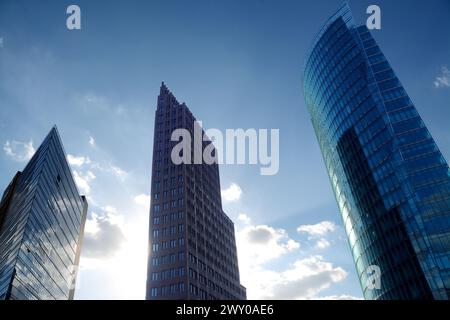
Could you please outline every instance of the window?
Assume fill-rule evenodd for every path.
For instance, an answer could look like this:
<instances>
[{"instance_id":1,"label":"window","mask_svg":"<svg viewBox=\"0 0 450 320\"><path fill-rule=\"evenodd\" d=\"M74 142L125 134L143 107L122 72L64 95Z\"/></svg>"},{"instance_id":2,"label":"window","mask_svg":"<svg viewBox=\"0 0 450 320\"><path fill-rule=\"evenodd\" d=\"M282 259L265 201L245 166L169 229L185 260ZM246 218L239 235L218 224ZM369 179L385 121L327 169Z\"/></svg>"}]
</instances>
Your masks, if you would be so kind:
<instances>
[{"instance_id":1,"label":"window","mask_svg":"<svg viewBox=\"0 0 450 320\"><path fill-rule=\"evenodd\" d=\"M153 252L157 252L159 249L159 244L156 243L152 245L152 250Z\"/></svg>"},{"instance_id":2,"label":"window","mask_svg":"<svg viewBox=\"0 0 450 320\"><path fill-rule=\"evenodd\" d=\"M154 231L153 229L153 236L154 238L158 238L159 236L159 229L155 229Z\"/></svg>"},{"instance_id":3,"label":"window","mask_svg":"<svg viewBox=\"0 0 450 320\"><path fill-rule=\"evenodd\" d=\"M158 288L151 288L151 296L153 297L157 297L158 293Z\"/></svg>"},{"instance_id":4,"label":"window","mask_svg":"<svg viewBox=\"0 0 450 320\"><path fill-rule=\"evenodd\" d=\"M198 295L198 287L194 285L191 283L190 284L190 292L194 295Z\"/></svg>"},{"instance_id":5,"label":"window","mask_svg":"<svg viewBox=\"0 0 450 320\"><path fill-rule=\"evenodd\" d=\"M180 251L179 253L178 251L178 260L180 261L184 261L184 251Z\"/></svg>"},{"instance_id":6,"label":"window","mask_svg":"<svg viewBox=\"0 0 450 320\"><path fill-rule=\"evenodd\" d=\"M157 281L159 277L159 273L155 272L152 272L152 273L151 277L152 281Z\"/></svg>"},{"instance_id":7,"label":"window","mask_svg":"<svg viewBox=\"0 0 450 320\"><path fill-rule=\"evenodd\" d=\"M159 193L155 193L154 196L154 200L158 200L159 198Z\"/></svg>"},{"instance_id":8,"label":"window","mask_svg":"<svg viewBox=\"0 0 450 320\"><path fill-rule=\"evenodd\" d=\"M157 204L155 205L154 206L154 212L160 212L161 210L160 206L161 205Z\"/></svg>"}]
</instances>

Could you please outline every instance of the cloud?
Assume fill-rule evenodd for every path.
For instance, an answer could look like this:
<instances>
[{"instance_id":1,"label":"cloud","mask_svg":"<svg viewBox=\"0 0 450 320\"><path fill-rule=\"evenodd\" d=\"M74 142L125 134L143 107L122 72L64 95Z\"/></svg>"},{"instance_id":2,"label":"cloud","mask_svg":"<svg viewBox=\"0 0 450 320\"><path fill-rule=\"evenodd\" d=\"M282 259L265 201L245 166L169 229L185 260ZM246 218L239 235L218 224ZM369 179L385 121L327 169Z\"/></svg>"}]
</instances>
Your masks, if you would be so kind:
<instances>
[{"instance_id":1,"label":"cloud","mask_svg":"<svg viewBox=\"0 0 450 320\"><path fill-rule=\"evenodd\" d=\"M85 173L80 172L74 169L73 173L74 179L80 191L84 193L85 195L89 194L91 189L90 186L90 182L96 178L96 177L92 171L88 171Z\"/></svg>"},{"instance_id":2,"label":"cloud","mask_svg":"<svg viewBox=\"0 0 450 320\"><path fill-rule=\"evenodd\" d=\"M322 222L312 225L302 225L297 228L298 233L307 233L312 236L323 236L330 232L332 232L336 229L336 225L333 222L329 221L322 221Z\"/></svg>"},{"instance_id":3,"label":"cloud","mask_svg":"<svg viewBox=\"0 0 450 320\"><path fill-rule=\"evenodd\" d=\"M272 279L271 289L265 299L312 299L320 292L328 288L333 284L344 280L347 276L347 272L339 267L334 267L332 263L326 261L320 256L313 256L296 261L291 268L277 274L279 279Z\"/></svg>"},{"instance_id":4,"label":"cloud","mask_svg":"<svg viewBox=\"0 0 450 320\"><path fill-rule=\"evenodd\" d=\"M257 226L248 226L238 232L237 236L240 250L246 253L247 258L257 263L262 263L281 256L289 252L296 250L300 247L300 244L294 240L289 238L287 232L283 229L275 229L266 225L261 225Z\"/></svg>"},{"instance_id":5,"label":"cloud","mask_svg":"<svg viewBox=\"0 0 450 320\"><path fill-rule=\"evenodd\" d=\"M111 172L117 177L123 179L129 174L124 170L117 166L110 164L109 167Z\"/></svg>"},{"instance_id":6,"label":"cloud","mask_svg":"<svg viewBox=\"0 0 450 320\"><path fill-rule=\"evenodd\" d=\"M117 116L122 116L126 114L127 107L122 104L113 103L110 99L105 96L91 92L75 96L75 102L86 112L92 113L93 111L98 113L102 113L106 112L109 114L113 114Z\"/></svg>"},{"instance_id":7,"label":"cloud","mask_svg":"<svg viewBox=\"0 0 450 320\"><path fill-rule=\"evenodd\" d=\"M315 241L315 246L319 249L325 249L331 246L331 242L325 238L330 233L335 231L337 227L336 224L330 221L323 221L319 223L312 225L302 225L297 228L297 232L304 233L308 234L308 240Z\"/></svg>"},{"instance_id":8,"label":"cloud","mask_svg":"<svg viewBox=\"0 0 450 320\"><path fill-rule=\"evenodd\" d=\"M85 231L82 250L83 257L97 259L103 259L112 257L120 250L126 239L118 218L116 210L112 207L103 207L104 212L100 215L92 213L91 218L86 221Z\"/></svg>"},{"instance_id":9,"label":"cloud","mask_svg":"<svg viewBox=\"0 0 450 320\"><path fill-rule=\"evenodd\" d=\"M146 194L141 194L134 197L134 202L139 205L145 208L147 211L148 212L150 208L150 202L151 200L150 195Z\"/></svg>"},{"instance_id":10,"label":"cloud","mask_svg":"<svg viewBox=\"0 0 450 320\"><path fill-rule=\"evenodd\" d=\"M322 238L318 240L317 239L316 246L316 247L320 249L324 249L330 247L331 243L327 239L323 238Z\"/></svg>"},{"instance_id":11,"label":"cloud","mask_svg":"<svg viewBox=\"0 0 450 320\"><path fill-rule=\"evenodd\" d=\"M10 157L14 160L20 162L22 162L30 160L36 151L31 140L29 142L11 141L7 140L5 144L4 143L3 150L4 150L6 155Z\"/></svg>"},{"instance_id":12,"label":"cloud","mask_svg":"<svg viewBox=\"0 0 450 320\"><path fill-rule=\"evenodd\" d=\"M89 144L93 147L95 147L96 143L94 137L90 136L89 137Z\"/></svg>"},{"instance_id":13,"label":"cloud","mask_svg":"<svg viewBox=\"0 0 450 320\"><path fill-rule=\"evenodd\" d=\"M100 171L112 174L116 177L122 180L123 180L128 176L128 172L127 172L121 168L109 162L106 162L102 164L98 163L93 163L92 168L100 170Z\"/></svg>"},{"instance_id":14,"label":"cloud","mask_svg":"<svg viewBox=\"0 0 450 320\"><path fill-rule=\"evenodd\" d=\"M447 66L443 66L441 69L441 73L435 78L434 84L436 88L450 87L450 71Z\"/></svg>"},{"instance_id":15,"label":"cloud","mask_svg":"<svg viewBox=\"0 0 450 320\"><path fill-rule=\"evenodd\" d=\"M241 213L240 215L239 213L238 220L244 223L245 224L250 224L251 222L251 218L247 215L243 213Z\"/></svg>"},{"instance_id":16,"label":"cloud","mask_svg":"<svg viewBox=\"0 0 450 320\"><path fill-rule=\"evenodd\" d=\"M229 188L226 189L221 191L221 193L222 197L225 202L234 202L240 199L242 192L240 186L234 183L232 183Z\"/></svg>"},{"instance_id":17,"label":"cloud","mask_svg":"<svg viewBox=\"0 0 450 320\"><path fill-rule=\"evenodd\" d=\"M347 272L319 255L308 255L308 251L301 251L299 242L289 236L285 229L277 228L267 225L250 225L251 219L247 214L242 214L237 218L246 224L236 232L236 237L239 259L240 272L243 283L247 288L248 299L316 299L321 292L342 281L347 278ZM318 242L322 247L329 246L329 242L323 238L326 234L335 230L336 226L332 222L325 221L315 225L301 226L300 230L307 230L309 234L314 235L314 242ZM300 254L305 258L293 257ZM286 261L292 262L286 266Z\"/></svg>"},{"instance_id":18,"label":"cloud","mask_svg":"<svg viewBox=\"0 0 450 320\"><path fill-rule=\"evenodd\" d=\"M91 160L87 157L81 156L77 157L70 154L68 154L67 157L67 159L70 165L80 167L86 164L90 164L91 162Z\"/></svg>"},{"instance_id":19,"label":"cloud","mask_svg":"<svg viewBox=\"0 0 450 320\"><path fill-rule=\"evenodd\" d=\"M334 265L330 262L325 260L322 256L309 256L309 257L297 260L286 269L279 271L270 270L260 266L256 266L245 275L248 297L249 299L266 300L293 300L316 299L319 294L333 285L346 279L348 273L343 269Z\"/></svg>"}]
</instances>

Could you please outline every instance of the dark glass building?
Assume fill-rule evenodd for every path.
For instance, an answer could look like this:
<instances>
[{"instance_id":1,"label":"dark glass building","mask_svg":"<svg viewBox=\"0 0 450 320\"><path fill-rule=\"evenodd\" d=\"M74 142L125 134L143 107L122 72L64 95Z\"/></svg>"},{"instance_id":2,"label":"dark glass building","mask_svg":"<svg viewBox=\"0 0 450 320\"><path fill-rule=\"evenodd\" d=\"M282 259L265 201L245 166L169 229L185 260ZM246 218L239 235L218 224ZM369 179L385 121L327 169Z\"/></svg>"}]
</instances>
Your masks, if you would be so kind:
<instances>
[{"instance_id":1,"label":"dark glass building","mask_svg":"<svg viewBox=\"0 0 450 320\"><path fill-rule=\"evenodd\" d=\"M366 299L450 299L450 172L447 164L411 100L366 26L354 25L349 6L345 5L330 18L319 32L307 57L304 74L304 93L306 102L341 213L359 278ZM379 266L381 273L379 288L368 285L371 281L370 266Z\"/></svg>"},{"instance_id":2,"label":"dark glass building","mask_svg":"<svg viewBox=\"0 0 450 320\"><path fill-rule=\"evenodd\" d=\"M50 300L55 299L62 300L73 299L76 277L87 210L87 203L85 197L80 196L67 161L63 146L55 126L47 136L23 171L17 173L12 181L5 191L0 204L0 300L33 300L37 299Z\"/></svg>"},{"instance_id":3,"label":"dark glass building","mask_svg":"<svg viewBox=\"0 0 450 320\"><path fill-rule=\"evenodd\" d=\"M172 132L176 129L186 129L194 137L194 126L196 119L184 103L180 104L163 83L160 89L155 117L151 196L149 251L146 299L225 299L238 300L246 298L246 290L240 284L234 228L234 224L222 210L218 164L173 164L171 157L171 150L179 141L171 141ZM202 142L199 146L205 148L210 142ZM192 154L196 147L192 138Z\"/></svg>"}]
</instances>

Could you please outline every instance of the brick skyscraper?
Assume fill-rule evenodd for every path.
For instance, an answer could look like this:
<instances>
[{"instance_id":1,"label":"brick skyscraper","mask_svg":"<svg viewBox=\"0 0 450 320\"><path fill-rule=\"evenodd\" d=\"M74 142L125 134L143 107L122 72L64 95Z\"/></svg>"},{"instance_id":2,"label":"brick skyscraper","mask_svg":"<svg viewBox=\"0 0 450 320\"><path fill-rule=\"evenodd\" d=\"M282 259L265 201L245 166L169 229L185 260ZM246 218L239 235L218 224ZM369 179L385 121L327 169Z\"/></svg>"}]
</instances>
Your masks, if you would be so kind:
<instances>
[{"instance_id":1,"label":"brick skyscraper","mask_svg":"<svg viewBox=\"0 0 450 320\"><path fill-rule=\"evenodd\" d=\"M178 142L171 141L172 132L176 129L185 128L193 135L195 118L184 103L180 104L162 82L155 118L152 176L148 266L146 295L146 299L225 299L238 300L246 298L246 290L240 283L235 240L234 224L222 210L219 173L218 165L196 164L173 164L171 158L171 150ZM194 142L192 138L192 150L194 150ZM208 144L204 142L203 149Z\"/></svg>"}]
</instances>

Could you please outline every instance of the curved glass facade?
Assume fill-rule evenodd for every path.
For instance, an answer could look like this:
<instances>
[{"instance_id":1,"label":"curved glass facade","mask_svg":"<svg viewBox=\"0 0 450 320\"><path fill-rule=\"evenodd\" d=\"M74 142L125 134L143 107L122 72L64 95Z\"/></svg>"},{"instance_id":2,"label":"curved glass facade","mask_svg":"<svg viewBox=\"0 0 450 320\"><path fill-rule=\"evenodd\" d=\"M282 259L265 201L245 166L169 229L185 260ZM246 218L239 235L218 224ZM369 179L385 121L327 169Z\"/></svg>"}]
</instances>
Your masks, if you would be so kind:
<instances>
[{"instance_id":1,"label":"curved glass facade","mask_svg":"<svg viewBox=\"0 0 450 320\"><path fill-rule=\"evenodd\" d=\"M303 85L306 102L343 220L365 299L450 299L450 174L449 167L400 82L366 26L355 26L349 7L345 5L328 20L318 34L306 59ZM380 286L372 285L371 265L380 267Z\"/></svg>"}]
</instances>

